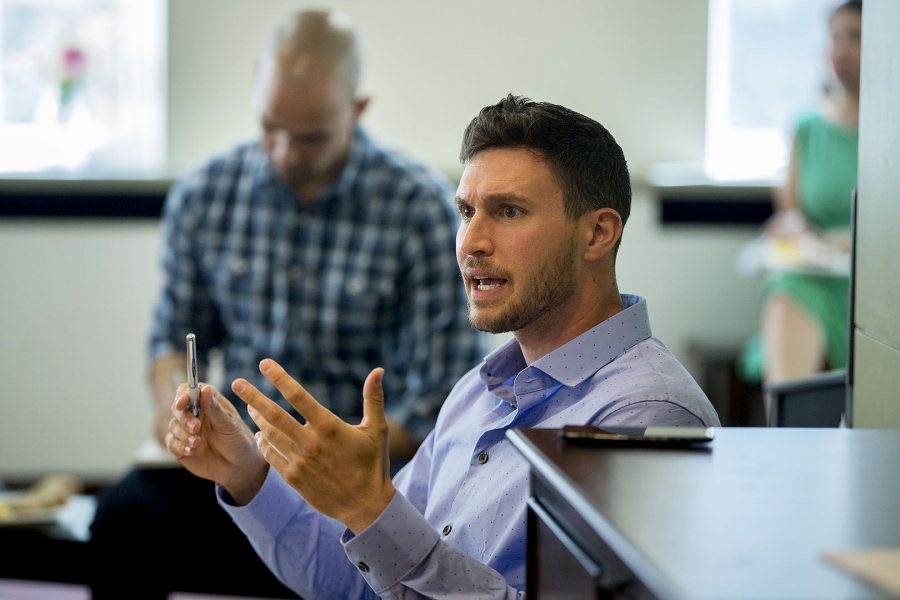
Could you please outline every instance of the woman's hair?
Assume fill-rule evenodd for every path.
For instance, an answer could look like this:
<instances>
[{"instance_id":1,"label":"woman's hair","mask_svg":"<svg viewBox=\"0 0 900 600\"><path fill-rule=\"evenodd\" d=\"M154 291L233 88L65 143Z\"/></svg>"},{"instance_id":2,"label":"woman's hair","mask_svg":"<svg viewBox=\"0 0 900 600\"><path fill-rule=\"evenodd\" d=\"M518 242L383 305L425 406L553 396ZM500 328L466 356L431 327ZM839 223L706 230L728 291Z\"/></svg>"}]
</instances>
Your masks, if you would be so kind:
<instances>
[{"instance_id":1,"label":"woman's hair","mask_svg":"<svg viewBox=\"0 0 900 600\"><path fill-rule=\"evenodd\" d=\"M862 0L846 0L834 8L831 13L830 19L832 19L839 13L845 11L852 11L860 15L862 12Z\"/></svg>"}]
</instances>

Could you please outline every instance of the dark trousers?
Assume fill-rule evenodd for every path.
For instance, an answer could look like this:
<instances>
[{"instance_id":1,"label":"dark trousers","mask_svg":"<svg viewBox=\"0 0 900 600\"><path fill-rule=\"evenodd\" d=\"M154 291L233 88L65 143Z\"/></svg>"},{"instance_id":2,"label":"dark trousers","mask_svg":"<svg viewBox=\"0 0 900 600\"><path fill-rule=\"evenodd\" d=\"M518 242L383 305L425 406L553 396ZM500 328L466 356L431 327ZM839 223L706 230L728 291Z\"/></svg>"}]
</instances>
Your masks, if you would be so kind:
<instances>
[{"instance_id":1,"label":"dark trousers","mask_svg":"<svg viewBox=\"0 0 900 600\"><path fill-rule=\"evenodd\" d=\"M166 598L171 591L278 598L298 598L280 583L259 558L244 535L217 503L213 484L192 475L183 468L135 469L100 495L96 516L91 526L90 544L94 567L90 582L94 599L111 598ZM112 581L124 581L124 586L114 585Z\"/></svg>"}]
</instances>

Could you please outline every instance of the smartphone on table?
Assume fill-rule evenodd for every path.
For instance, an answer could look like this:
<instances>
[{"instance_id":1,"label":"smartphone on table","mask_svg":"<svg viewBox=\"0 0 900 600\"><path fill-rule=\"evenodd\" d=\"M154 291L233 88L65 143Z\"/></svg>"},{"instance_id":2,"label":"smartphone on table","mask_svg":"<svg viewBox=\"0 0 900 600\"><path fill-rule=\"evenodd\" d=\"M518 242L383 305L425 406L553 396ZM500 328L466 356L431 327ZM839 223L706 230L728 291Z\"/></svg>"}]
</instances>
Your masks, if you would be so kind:
<instances>
[{"instance_id":1,"label":"smartphone on table","mask_svg":"<svg viewBox=\"0 0 900 600\"><path fill-rule=\"evenodd\" d=\"M613 427L603 428L591 425L567 425L562 428L560 434L564 441L578 444L591 445L663 447L698 447L708 445L714 438L714 428L708 427Z\"/></svg>"}]
</instances>

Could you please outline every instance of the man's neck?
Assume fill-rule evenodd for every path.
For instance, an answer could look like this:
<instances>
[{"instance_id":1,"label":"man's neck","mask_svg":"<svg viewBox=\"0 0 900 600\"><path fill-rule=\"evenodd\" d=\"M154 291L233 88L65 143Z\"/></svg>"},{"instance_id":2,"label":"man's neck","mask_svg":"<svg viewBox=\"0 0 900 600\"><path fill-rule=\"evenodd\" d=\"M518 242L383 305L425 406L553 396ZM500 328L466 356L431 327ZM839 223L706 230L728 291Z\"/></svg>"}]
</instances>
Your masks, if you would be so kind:
<instances>
[{"instance_id":1,"label":"man's neck","mask_svg":"<svg viewBox=\"0 0 900 600\"><path fill-rule=\"evenodd\" d=\"M576 300L547 313L524 328L513 333L520 346L525 362L529 365L623 310L624 306L614 281L611 286L600 293L593 289L593 294L584 289L581 303Z\"/></svg>"},{"instance_id":2,"label":"man's neck","mask_svg":"<svg viewBox=\"0 0 900 600\"><path fill-rule=\"evenodd\" d=\"M302 204L307 205L311 205L322 191L336 180L327 181L321 180L308 182L293 189Z\"/></svg>"}]
</instances>

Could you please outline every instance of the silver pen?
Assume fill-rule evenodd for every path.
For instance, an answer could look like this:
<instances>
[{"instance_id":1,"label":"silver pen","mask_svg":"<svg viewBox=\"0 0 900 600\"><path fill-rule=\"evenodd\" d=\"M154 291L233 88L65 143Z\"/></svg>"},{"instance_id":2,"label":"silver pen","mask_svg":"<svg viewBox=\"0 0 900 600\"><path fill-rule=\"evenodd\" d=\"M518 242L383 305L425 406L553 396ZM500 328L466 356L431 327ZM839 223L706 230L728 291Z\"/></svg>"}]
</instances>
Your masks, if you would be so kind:
<instances>
[{"instance_id":1,"label":"silver pen","mask_svg":"<svg viewBox=\"0 0 900 600\"><path fill-rule=\"evenodd\" d=\"M200 385L198 379L198 369L196 343L196 335L189 332L186 336L188 389L190 400L190 407L194 416L199 416L200 412L200 406L199 402L200 394Z\"/></svg>"}]
</instances>

